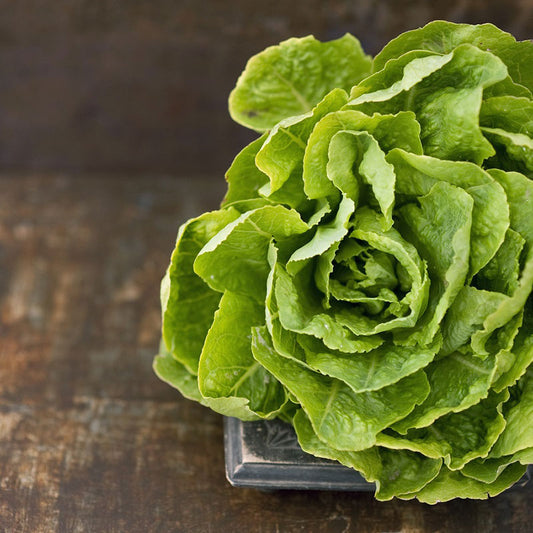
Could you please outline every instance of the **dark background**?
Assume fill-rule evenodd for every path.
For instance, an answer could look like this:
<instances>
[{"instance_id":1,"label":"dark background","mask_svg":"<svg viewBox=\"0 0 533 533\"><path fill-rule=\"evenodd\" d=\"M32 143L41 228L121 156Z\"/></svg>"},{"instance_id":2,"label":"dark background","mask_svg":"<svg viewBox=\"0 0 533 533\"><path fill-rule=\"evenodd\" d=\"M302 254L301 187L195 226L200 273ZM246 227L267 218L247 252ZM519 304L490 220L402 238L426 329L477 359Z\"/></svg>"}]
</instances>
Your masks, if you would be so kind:
<instances>
[{"instance_id":1,"label":"dark background","mask_svg":"<svg viewBox=\"0 0 533 533\"><path fill-rule=\"evenodd\" d=\"M533 0L448 0L441 2L409 0L336 0L329 1L245 0L0 0L0 171L61 171L73 173L95 172L172 174L187 177L202 175L221 176L235 154L254 134L231 122L227 110L227 97L249 56L288 37L312 34L324 41L351 32L359 38L367 52L374 54L389 40L404 30L415 28L437 18L470 23L493 22L522 40L533 36Z\"/></svg>"},{"instance_id":2,"label":"dark background","mask_svg":"<svg viewBox=\"0 0 533 533\"><path fill-rule=\"evenodd\" d=\"M375 53L393 36L437 18L470 22L492 21L522 39L533 37L533 0L448 0L443 2L366 0L337 1L95 0L0 0L0 533L350 533L449 533L525 533L531 531L533 488L510 491L486 501L456 501L430 506L411 501L377 502L371 494L312 491L265 492L230 487L224 476L222 417L184 398L156 378L150 367L160 339L159 284L169 260L179 223L204 211L216 209L226 187L222 176L236 153L254 134L231 122L227 110L227 97L249 56L288 37L312 33L326 41L349 31L359 37L368 52Z\"/></svg>"}]
</instances>

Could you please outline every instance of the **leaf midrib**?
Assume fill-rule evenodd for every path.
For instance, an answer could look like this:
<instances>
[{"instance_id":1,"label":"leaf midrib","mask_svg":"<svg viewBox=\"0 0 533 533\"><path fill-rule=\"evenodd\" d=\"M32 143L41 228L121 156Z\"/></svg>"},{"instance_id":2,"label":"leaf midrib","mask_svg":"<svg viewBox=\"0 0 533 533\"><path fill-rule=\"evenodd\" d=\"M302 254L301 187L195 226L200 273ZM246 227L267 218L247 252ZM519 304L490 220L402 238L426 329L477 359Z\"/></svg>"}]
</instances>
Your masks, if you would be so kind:
<instances>
[{"instance_id":1,"label":"leaf midrib","mask_svg":"<svg viewBox=\"0 0 533 533\"><path fill-rule=\"evenodd\" d=\"M290 91L301 106L304 112L310 111L314 107L306 99L296 88L292 82L287 79L274 68L271 65L271 69L274 75L284 84L288 87Z\"/></svg>"}]
</instances>

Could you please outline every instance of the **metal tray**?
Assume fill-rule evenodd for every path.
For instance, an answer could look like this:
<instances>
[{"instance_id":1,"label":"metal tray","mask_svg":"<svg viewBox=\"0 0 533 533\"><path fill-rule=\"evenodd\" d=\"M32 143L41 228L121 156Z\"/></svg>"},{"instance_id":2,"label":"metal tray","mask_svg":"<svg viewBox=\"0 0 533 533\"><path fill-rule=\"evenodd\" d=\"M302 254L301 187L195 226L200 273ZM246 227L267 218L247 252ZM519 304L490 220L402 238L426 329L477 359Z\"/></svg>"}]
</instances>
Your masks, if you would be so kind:
<instances>
[{"instance_id":1,"label":"metal tray","mask_svg":"<svg viewBox=\"0 0 533 533\"><path fill-rule=\"evenodd\" d=\"M224 439L226 476L231 485L238 487L244 487L268 490L289 489L318 490L357 491L371 492L375 491L375 485L366 481L359 473L336 462L315 457L302 451L298 443L293 427L279 420L248 422L243 422L234 418L224 417ZM513 488L519 488L528 484L533 474L531 464L526 474Z\"/></svg>"}]
</instances>

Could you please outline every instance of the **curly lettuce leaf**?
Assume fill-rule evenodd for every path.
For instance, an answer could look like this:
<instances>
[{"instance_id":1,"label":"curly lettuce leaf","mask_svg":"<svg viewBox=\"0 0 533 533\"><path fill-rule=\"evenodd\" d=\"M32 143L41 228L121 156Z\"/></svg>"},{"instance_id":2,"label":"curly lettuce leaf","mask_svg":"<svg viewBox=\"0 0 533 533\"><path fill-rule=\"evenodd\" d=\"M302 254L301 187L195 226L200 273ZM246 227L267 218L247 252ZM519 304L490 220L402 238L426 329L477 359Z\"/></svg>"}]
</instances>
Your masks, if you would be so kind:
<instances>
[{"instance_id":1,"label":"curly lettuce leaf","mask_svg":"<svg viewBox=\"0 0 533 533\"><path fill-rule=\"evenodd\" d=\"M307 232L308 227L297 212L278 205L269 205L244 213L228 224L203 246L194 260L194 270L213 290L221 292L226 290L251 296L264 302L266 287L266 280L270 270L267 259L269 245L273 238L284 239Z\"/></svg>"},{"instance_id":2,"label":"curly lettuce leaf","mask_svg":"<svg viewBox=\"0 0 533 533\"><path fill-rule=\"evenodd\" d=\"M342 381L317 374L298 362L287 358L279 358L274 349L266 328L253 328L252 348L255 359L268 370L291 392L308 416L319 438L338 449L352 451L362 450L375 444L376 436L380 431L408 413L427 396L429 389L424 372L419 372L407 377L395 384L377 391L356 393Z\"/></svg>"},{"instance_id":3,"label":"curly lettuce leaf","mask_svg":"<svg viewBox=\"0 0 533 533\"><path fill-rule=\"evenodd\" d=\"M462 411L448 414L437 419L431 426L421 429L411 429L403 437L393 433L389 430L378 436L378 444L391 449L404 449L419 452L429 457L443 458L446 465L450 470L460 470L468 463L474 459L487 457L497 439L505 428L506 422L502 414L503 403L509 399L509 393L505 391L500 393L489 393L488 397Z\"/></svg>"},{"instance_id":4,"label":"curly lettuce leaf","mask_svg":"<svg viewBox=\"0 0 533 533\"><path fill-rule=\"evenodd\" d=\"M198 385L201 395L208 401L211 408L224 415L238 417L244 420L252 420L260 418L270 418L278 414L287 402L288 398L283 387L270 372L254 360L250 344L252 328L262 324L264 319L264 311L251 297L226 291L222 297L212 325L206 337L199 363L198 378Z\"/></svg>"},{"instance_id":5,"label":"curly lettuce leaf","mask_svg":"<svg viewBox=\"0 0 533 533\"><path fill-rule=\"evenodd\" d=\"M427 427L440 417L449 413L456 413L464 410L476 404L488 396L490 387L496 370L496 362L495 357L487 357L484 361L474 356L456 352L431 363L426 367L426 372L430 386L430 392L424 403L418 406L407 416L392 427L395 431L405 435L409 429Z\"/></svg>"},{"instance_id":6,"label":"curly lettuce leaf","mask_svg":"<svg viewBox=\"0 0 533 533\"><path fill-rule=\"evenodd\" d=\"M371 58L364 53L358 40L352 36L347 34L339 39L323 43L310 36L302 38L291 38L252 57L248 62L229 98L229 111L235 121L245 126L258 131L265 131L270 129L283 119L310 111L327 93L336 88L348 91L371 71Z\"/></svg>"},{"instance_id":7,"label":"curly lettuce leaf","mask_svg":"<svg viewBox=\"0 0 533 533\"><path fill-rule=\"evenodd\" d=\"M231 208L229 209L206 213L195 219L190 220L180 228L175 249L172 255L170 264L161 285L162 322L162 337L169 351L193 374L197 374L198 362L204 341L220 299L220 294L214 291L194 272L193 267L196 256L207 242L229 223L238 218L239 212Z\"/></svg>"},{"instance_id":8,"label":"curly lettuce leaf","mask_svg":"<svg viewBox=\"0 0 533 533\"><path fill-rule=\"evenodd\" d=\"M493 146L484 136L479 126L479 113L482 102L484 89L499 83L507 77L507 68L498 57L489 52L484 52L469 44L463 44L444 56L411 57L419 52L411 52L385 65L384 70L368 78L352 91L352 96L357 96L348 104L368 113L376 111L394 113L404 109L414 111L421 126L421 140L426 154L443 159L465 160L480 164L495 153Z\"/></svg>"},{"instance_id":9,"label":"curly lettuce leaf","mask_svg":"<svg viewBox=\"0 0 533 533\"><path fill-rule=\"evenodd\" d=\"M373 71L381 70L389 60L396 58L412 50L422 50L442 54L446 54L463 44L470 44L477 47L481 50L489 51L502 60L508 69L511 76L515 82L533 90L533 43L529 41L517 42L513 36L491 24L482 24L478 25L460 24L444 21L433 21L421 28L409 31L390 41L375 57L373 63Z\"/></svg>"},{"instance_id":10,"label":"curly lettuce leaf","mask_svg":"<svg viewBox=\"0 0 533 533\"><path fill-rule=\"evenodd\" d=\"M255 160L257 154L268 137L266 133L247 146L236 156L226 174L226 180L228 184L228 189L224 199L220 207L226 208L233 207L242 213L262 206L269 203L268 200L264 199L259 193L261 189L268 181L268 176L261 171L256 165Z\"/></svg>"},{"instance_id":11,"label":"curly lettuce leaf","mask_svg":"<svg viewBox=\"0 0 533 533\"><path fill-rule=\"evenodd\" d=\"M415 496L421 502L431 504L448 501L456 498L465 499L485 499L496 496L516 483L524 474L527 468L519 463L515 463L507 467L492 483L485 483L470 477L464 475L459 471L453 471L443 467L436 478L415 494L410 495L405 499L410 499Z\"/></svg>"},{"instance_id":12,"label":"curly lettuce leaf","mask_svg":"<svg viewBox=\"0 0 533 533\"><path fill-rule=\"evenodd\" d=\"M312 425L303 410L299 410L294 417L293 422L302 449L307 452L319 457L335 460L362 473L368 481L376 483L376 499L383 501L389 500L398 494L405 494L416 493L436 477L440 470L442 461L438 459L427 458L419 454L403 450L391 453L388 449L374 447L358 452L338 450L322 442L313 429Z\"/></svg>"}]
</instances>

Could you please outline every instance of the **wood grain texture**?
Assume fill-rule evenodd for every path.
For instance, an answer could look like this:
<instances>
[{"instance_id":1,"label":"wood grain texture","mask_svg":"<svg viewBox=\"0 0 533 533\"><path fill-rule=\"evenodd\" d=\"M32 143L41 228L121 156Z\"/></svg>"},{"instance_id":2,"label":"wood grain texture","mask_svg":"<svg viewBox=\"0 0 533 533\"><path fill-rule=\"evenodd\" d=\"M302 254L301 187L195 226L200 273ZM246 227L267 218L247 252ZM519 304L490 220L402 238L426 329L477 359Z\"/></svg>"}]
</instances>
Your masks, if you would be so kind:
<instances>
[{"instance_id":1,"label":"wood grain texture","mask_svg":"<svg viewBox=\"0 0 533 533\"><path fill-rule=\"evenodd\" d=\"M158 289L180 222L205 210L215 208L223 193L224 182L210 179L186 180L156 177L75 179L69 176L39 176L0 177L0 531L14 533L83 532L284 533L399 532L406 533L463 531L470 533L530 531L530 510L533 504L533 490L513 491L486 502L453 502L432 507L412 502L377 503L371 495L323 492L265 492L233 488L225 481L221 417L181 397L152 374L151 363L158 344L160 322Z\"/></svg>"},{"instance_id":2,"label":"wood grain texture","mask_svg":"<svg viewBox=\"0 0 533 533\"><path fill-rule=\"evenodd\" d=\"M238 148L251 138L251 133L231 121L227 112L227 97L249 56L288 37L314 34L322 40L333 39L349 31L360 38L366 50L373 54L397 34L437 18L470 23L493 22L522 39L533 38L533 0L449 0L440 3L427 0L309 0L305 2L232 0L38 0L0 0L0 142L0 170L87 172L167 172L187 176L216 172L227 167Z\"/></svg>"}]
</instances>

